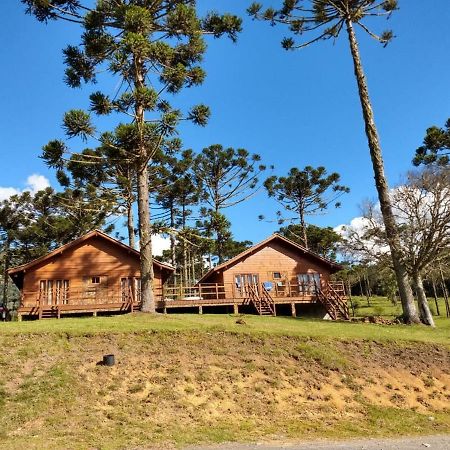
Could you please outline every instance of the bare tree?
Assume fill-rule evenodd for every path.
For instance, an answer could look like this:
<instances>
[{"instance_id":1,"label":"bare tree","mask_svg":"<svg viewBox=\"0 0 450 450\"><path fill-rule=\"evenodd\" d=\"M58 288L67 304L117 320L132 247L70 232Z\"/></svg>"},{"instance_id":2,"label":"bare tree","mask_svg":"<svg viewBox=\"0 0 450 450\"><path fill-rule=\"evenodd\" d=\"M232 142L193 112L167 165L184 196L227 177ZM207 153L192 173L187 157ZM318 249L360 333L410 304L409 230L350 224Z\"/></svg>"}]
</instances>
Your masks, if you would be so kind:
<instances>
[{"instance_id":1,"label":"bare tree","mask_svg":"<svg viewBox=\"0 0 450 450\"><path fill-rule=\"evenodd\" d=\"M390 196L393 204L393 212L399 228L400 243L407 271L413 280L418 299L420 320L427 325L435 326L430 310L423 285L423 278L427 270L431 265L448 256L448 250L450 246L450 172L447 168L442 169L431 167L421 172L410 172L407 176L406 182L392 191ZM345 246L348 252L359 255L364 259L380 262L386 265L390 264L390 259L387 235L378 206L369 202L364 208L360 227L347 227L343 230Z\"/></svg>"}]
</instances>

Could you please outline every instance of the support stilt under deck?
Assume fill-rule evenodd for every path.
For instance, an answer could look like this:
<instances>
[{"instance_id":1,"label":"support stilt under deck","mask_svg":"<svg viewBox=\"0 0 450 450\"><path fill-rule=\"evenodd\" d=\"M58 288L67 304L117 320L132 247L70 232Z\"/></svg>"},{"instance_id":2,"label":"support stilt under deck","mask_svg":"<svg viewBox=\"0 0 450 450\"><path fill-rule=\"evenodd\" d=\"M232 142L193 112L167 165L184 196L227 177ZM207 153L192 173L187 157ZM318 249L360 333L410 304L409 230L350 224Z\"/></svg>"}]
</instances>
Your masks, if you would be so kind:
<instances>
[{"instance_id":1,"label":"support stilt under deck","mask_svg":"<svg viewBox=\"0 0 450 450\"><path fill-rule=\"evenodd\" d=\"M296 306L294 302L292 302L291 305L291 313L292 317L296 317L297 316L296 311Z\"/></svg>"}]
</instances>

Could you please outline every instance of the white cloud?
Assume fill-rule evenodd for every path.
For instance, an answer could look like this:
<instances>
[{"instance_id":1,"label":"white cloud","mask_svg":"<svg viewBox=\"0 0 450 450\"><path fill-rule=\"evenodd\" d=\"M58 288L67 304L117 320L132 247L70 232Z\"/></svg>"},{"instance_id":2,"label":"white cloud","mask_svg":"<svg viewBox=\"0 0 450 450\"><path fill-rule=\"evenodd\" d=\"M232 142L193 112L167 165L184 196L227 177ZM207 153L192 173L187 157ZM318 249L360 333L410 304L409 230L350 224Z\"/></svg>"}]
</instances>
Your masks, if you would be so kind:
<instances>
[{"instance_id":1,"label":"white cloud","mask_svg":"<svg viewBox=\"0 0 450 450\"><path fill-rule=\"evenodd\" d=\"M345 237L346 233L346 232L349 228L355 231L360 232L362 233L366 231L368 226L369 226L369 222L368 219L360 216L361 217L356 217L351 220L349 224L343 224L336 226L333 230L338 234Z\"/></svg>"},{"instance_id":2,"label":"white cloud","mask_svg":"<svg viewBox=\"0 0 450 450\"><path fill-rule=\"evenodd\" d=\"M20 193L20 191L14 188L10 187L0 187L0 201L2 201L10 197L19 193Z\"/></svg>"},{"instance_id":3,"label":"white cloud","mask_svg":"<svg viewBox=\"0 0 450 450\"><path fill-rule=\"evenodd\" d=\"M170 249L170 238L168 237L163 237L163 236L159 234L154 234L156 235L152 235L152 254L155 256L160 256L162 255L164 250L166 250Z\"/></svg>"},{"instance_id":4,"label":"white cloud","mask_svg":"<svg viewBox=\"0 0 450 450\"><path fill-rule=\"evenodd\" d=\"M37 174L31 174L27 179L25 183L25 187L22 189L11 187L0 187L0 201L7 199L12 196L20 194L27 191L33 194L50 186L50 182L45 176Z\"/></svg>"},{"instance_id":5,"label":"white cloud","mask_svg":"<svg viewBox=\"0 0 450 450\"><path fill-rule=\"evenodd\" d=\"M29 190L30 191L34 194L39 191L47 188L51 186L49 181L45 176L37 174L32 174L27 178L26 185L27 186L25 190Z\"/></svg>"}]
</instances>

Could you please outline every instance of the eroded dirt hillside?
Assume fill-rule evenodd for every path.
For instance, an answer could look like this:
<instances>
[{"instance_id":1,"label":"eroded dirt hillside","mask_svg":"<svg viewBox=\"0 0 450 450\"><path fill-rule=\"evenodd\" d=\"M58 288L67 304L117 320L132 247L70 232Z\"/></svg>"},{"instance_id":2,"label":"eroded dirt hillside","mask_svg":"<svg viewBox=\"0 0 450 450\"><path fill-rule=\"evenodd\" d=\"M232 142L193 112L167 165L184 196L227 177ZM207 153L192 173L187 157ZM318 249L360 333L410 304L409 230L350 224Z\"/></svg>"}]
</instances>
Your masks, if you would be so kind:
<instances>
[{"instance_id":1,"label":"eroded dirt hillside","mask_svg":"<svg viewBox=\"0 0 450 450\"><path fill-rule=\"evenodd\" d=\"M3 352L0 357L0 412L1 416L0 443L1 448L68 448L140 448L182 445L187 443L238 440L351 436L367 434L412 434L450 431L450 352L446 347L409 343L398 344L361 341L317 340L292 337L256 336L219 332L146 332L73 337L64 335L47 334L0 337ZM95 364L107 353L115 353L117 363L113 368Z\"/></svg>"}]
</instances>

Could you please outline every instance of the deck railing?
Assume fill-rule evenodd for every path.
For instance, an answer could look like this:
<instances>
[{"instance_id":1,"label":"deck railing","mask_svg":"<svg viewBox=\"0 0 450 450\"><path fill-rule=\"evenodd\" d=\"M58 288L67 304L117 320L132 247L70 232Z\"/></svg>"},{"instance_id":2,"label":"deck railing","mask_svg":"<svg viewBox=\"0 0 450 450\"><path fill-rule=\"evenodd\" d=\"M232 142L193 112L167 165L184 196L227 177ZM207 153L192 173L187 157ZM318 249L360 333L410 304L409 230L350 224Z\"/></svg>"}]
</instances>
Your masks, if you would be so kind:
<instances>
[{"instance_id":1,"label":"deck railing","mask_svg":"<svg viewBox=\"0 0 450 450\"><path fill-rule=\"evenodd\" d=\"M137 303L137 297L130 288L125 290L109 289L85 290L79 289L77 290L69 289L62 295L55 289L43 291L24 291L22 294L21 306L31 306L32 299L35 299L36 306L43 308L58 305L80 305L115 304L121 303L130 304Z\"/></svg>"},{"instance_id":2,"label":"deck railing","mask_svg":"<svg viewBox=\"0 0 450 450\"><path fill-rule=\"evenodd\" d=\"M199 284L192 286L172 285L164 286L161 290L161 300L169 301L174 300L184 300L188 301L197 300L227 300L227 294L232 292L232 284L226 284L210 283L208 284ZM160 292L156 292L158 298Z\"/></svg>"},{"instance_id":3,"label":"deck railing","mask_svg":"<svg viewBox=\"0 0 450 450\"><path fill-rule=\"evenodd\" d=\"M82 289L74 290L70 289L62 295L55 289L51 291L24 291L22 298L22 306L31 306L30 303L43 308L56 305L80 305L115 304L123 303L131 305L139 303L139 293L134 292L131 286L128 290L114 289ZM249 291L245 285L238 286L235 282L222 284L216 283L203 283L192 286L179 286L167 285L154 290L156 301L162 302L179 301L187 302L204 301L209 301L217 303L228 303L232 300L245 300L248 296ZM276 282L270 284L266 283L252 284L252 288L255 290L255 295L268 296L273 299L288 298L297 298L312 299L317 296L317 290L314 283L305 283ZM329 288L341 297L345 297L344 283L340 282L330 282L323 285L322 289ZM35 301L30 302L31 298Z\"/></svg>"}]
</instances>

